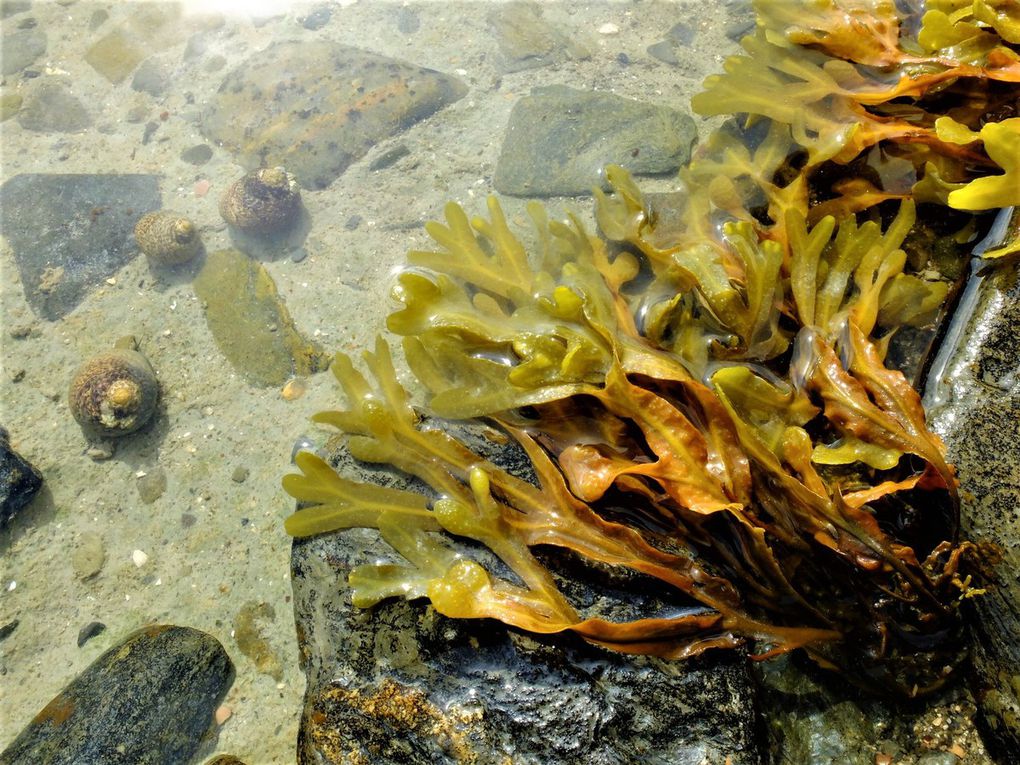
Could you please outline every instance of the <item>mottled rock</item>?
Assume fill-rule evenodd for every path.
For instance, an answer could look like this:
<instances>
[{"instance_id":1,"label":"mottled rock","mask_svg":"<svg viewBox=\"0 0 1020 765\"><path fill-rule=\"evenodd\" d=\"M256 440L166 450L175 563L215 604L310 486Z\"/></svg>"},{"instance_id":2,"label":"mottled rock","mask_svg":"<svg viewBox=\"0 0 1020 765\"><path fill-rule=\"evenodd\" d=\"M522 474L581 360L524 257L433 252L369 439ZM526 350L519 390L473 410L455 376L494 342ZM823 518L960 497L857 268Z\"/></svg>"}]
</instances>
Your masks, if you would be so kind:
<instances>
[{"instance_id":1,"label":"mottled rock","mask_svg":"<svg viewBox=\"0 0 1020 765\"><path fill-rule=\"evenodd\" d=\"M674 172L689 159L691 148L697 137L696 125L688 115L666 107L636 101L605 93L576 90L562 85L536 88L514 106L495 172L495 188L502 193L520 196L576 195L590 193L592 187L605 184L601 169L608 163L620 164L634 174L657 174Z\"/></svg>"},{"instance_id":2,"label":"mottled rock","mask_svg":"<svg viewBox=\"0 0 1020 765\"><path fill-rule=\"evenodd\" d=\"M153 54L176 44L184 39L189 30L181 19L181 6L176 3L144 3L138 5L122 22L92 45L85 54L85 60L98 72L113 84L118 84L127 78L141 62Z\"/></svg>"},{"instance_id":3,"label":"mottled rock","mask_svg":"<svg viewBox=\"0 0 1020 765\"><path fill-rule=\"evenodd\" d=\"M32 465L11 448L8 432L0 426L0 528L6 525L25 506L29 504L41 487L43 482L42 474Z\"/></svg>"},{"instance_id":4,"label":"mottled rock","mask_svg":"<svg viewBox=\"0 0 1020 765\"><path fill-rule=\"evenodd\" d=\"M24 174L11 178L0 189L4 202L0 207L0 225L14 254L28 302L37 314L49 320L58 319L70 311L91 291L138 254L131 237L139 211L161 208L157 175Z\"/></svg>"},{"instance_id":5,"label":"mottled rock","mask_svg":"<svg viewBox=\"0 0 1020 765\"><path fill-rule=\"evenodd\" d=\"M723 652L694 661L675 663L611 653L567 636L534 638L488 620L448 620L420 602L386 601L367 611L352 607L346 577L353 565L397 558L372 530L354 530L294 541L292 572L300 652L308 683L299 739L299 764L370 762L374 765L451 765L469 762L481 765L691 765L704 762L761 763L752 686L744 656ZM586 570L563 585L572 602L589 604L608 615L629 608L629 599L646 608L646 582L617 581L612 572ZM331 456L346 475L404 487L408 480L386 469L358 466L341 450ZM519 475L527 475L526 461L516 448L494 454L489 445L491 458ZM472 448L486 443L471 426L453 426L459 435L473 435ZM584 583L603 582L617 597L606 600L603 588Z\"/></svg>"},{"instance_id":6,"label":"mottled rock","mask_svg":"<svg viewBox=\"0 0 1020 765\"><path fill-rule=\"evenodd\" d=\"M322 349L302 336L295 327L272 278L263 266L234 249L211 253L193 283L196 294L203 302L207 321L217 346L231 364L252 384L264 386L281 386L291 377L307 375L326 368L330 359Z\"/></svg>"},{"instance_id":7,"label":"mottled rock","mask_svg":"<svg viewBox=\"0 0 1020 765\"><path fill-rule=\"evenodd\" d=\"M104 653L37 714L0 757L0 765L25 765L44 762L50 765L188 765L199 747L213 723L213 713L232 681L233 667L221 644L210 635L191 628L161 625L144 628Z\"/></svg>"},{"instance_id":8,"label":"mottled rock","mask_svg":"<svg viewBox=\"0 0 1020 765\"><path fill-rule=\"evenodd\" d=\"M5 34L0 42L0 71L4 77L18 72L27 67L46 52L47 46L47 38L45 32L37 28L30 28Z\"/></svg>"},{"instance_id":9,"label":"mottled rock","mask_svg":"<svg viewBox=\"0 0 1020 765\"><path fill-rule=\"evenodd\" d=\"M1020 580L1020 419L1020 345L1017 341L1017 329L1020 325L1020 280L1016 269L1005 266L984 277L974 276L964 292L941 353L934 362L924 398L932 428L944 439L950 460L957 466L961 486L963 535L968 539L994 542L1001 548L1002 560L994 567L998 580L985 595L972 601L975 612L972 686L980 707L989 747L1008 761L1020 750Z\"/></svg>"},{"instance_id":10,"label":"mottled rock","mask_svg":"<svg viewBox=\"0 0 1020 765\"><path fill-rule=\"evenodd\" d=\"M903 704L870 696L823 672L798 656L781 658L755 665L771 750L770 762L818 765L874 765L882 762L881 755L893 752L900 755L888 762L916 762L933 748L961 744L972 754L974 764L987 762L973 725L974 701L965 686L954 684L921 703ZM940 720L939 724L931 725L933 719Z\"/></svg>"},{"instance_id":11,"label":"mottled rock","mask_svg":"<svg viewBox=\"0 0 1020 765\"><path fill-rule=\"evenodd\" d=\"M56 132L63 133L76 132L90 127L93 121L88 111L78 98L64 85L55 81L42 80L26 93L23 105L18 114L18 122L24 129L40 132Z\"/></svg>"},{"instance_id":12,"label":"mottled rock","mask_svg":"<svg viewBox=\"0 0 1020 765\"><path fill-rule=\"evenodd\" d=\"M235 616L233 624L234 639L238 647L245 656L253 662L258 672L271 676L278 681L282 680L283 668L282 664L265 635L260 623L274 620L277 616L270 603L250 601L243 605Z\"/></svg>"},{"instance_id":13,"label":"mottled rock","mask_svg":"<svg viewBox=\"0 0 1020 765\"><path fill-rule=\"evenodd\" d=\"M570 59L587 59L590 55L589 49L578 40L576 32L567 34L551 25L543 16L541 6L532 2L510 2L497 4L487 15L487 21L498 46L502 72L512 72L548 66Z\"/></svg>"},{"instance_id":14,"label":"mottled rock","mask_svg":"<svg viewBox=\"0 0 1020 765\"><path fill-rule=\"evenodd\" d=\"M464 95L466 88L460 81L443 74L347 46L321 41L309 42L278 42L257 53L226 75L215 97L202 115L202 132L209 139L223 144L245 168L281 165L293 173L304 188L319 189L326 187L376 143L407 128Z\"/></svg>"}]
</instances>

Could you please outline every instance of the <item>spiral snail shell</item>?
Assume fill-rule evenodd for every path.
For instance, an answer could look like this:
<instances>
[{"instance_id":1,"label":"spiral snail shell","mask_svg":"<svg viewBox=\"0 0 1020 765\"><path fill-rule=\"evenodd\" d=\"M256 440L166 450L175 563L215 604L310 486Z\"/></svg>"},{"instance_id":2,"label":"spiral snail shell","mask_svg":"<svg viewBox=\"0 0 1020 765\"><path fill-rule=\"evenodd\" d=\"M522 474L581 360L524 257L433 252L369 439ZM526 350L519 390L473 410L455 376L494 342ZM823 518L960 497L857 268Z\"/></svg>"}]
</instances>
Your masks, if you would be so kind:
<instances>
[{"instance_id":1,"label":"spiral snail shell","mask_svg":"<svg viewBox=\"0 0 1020 765\"><path fill-rule=\"evenodd\" d=\"M129 347L116 347L84 362L74 376L69 389L69 405L72 414L88 437L115 438L137 431L151 420L156 410L160 388L153 368L143 355Z\"/></svg>"},{"instance_id":2,"label":"spiral snail shell","mask_svg":"<svg viewBox=\"0 0 1020 765\"><path fill-rule=\"evenodd\" d=\"M245 233L258 234L269 234L289 228L296 221L300 208L300 194L294 178L281 167L259 169L248 173L229 187L221 199L219 207L221 216L230 225Z\"/></svg>"},{"instance_id":3,"label":"spiral snail shell","mask_svg":"<svg viewBox=\"0 0 1020 765\"><path fill-rule=\"evenodd\" d=\"M155 263L161 265L177 265L192 259L201 249L201 241L194 223L188 218L166 211L146 213L137 223L134 232L139 248Z\"/></svg>"}]
</instances>

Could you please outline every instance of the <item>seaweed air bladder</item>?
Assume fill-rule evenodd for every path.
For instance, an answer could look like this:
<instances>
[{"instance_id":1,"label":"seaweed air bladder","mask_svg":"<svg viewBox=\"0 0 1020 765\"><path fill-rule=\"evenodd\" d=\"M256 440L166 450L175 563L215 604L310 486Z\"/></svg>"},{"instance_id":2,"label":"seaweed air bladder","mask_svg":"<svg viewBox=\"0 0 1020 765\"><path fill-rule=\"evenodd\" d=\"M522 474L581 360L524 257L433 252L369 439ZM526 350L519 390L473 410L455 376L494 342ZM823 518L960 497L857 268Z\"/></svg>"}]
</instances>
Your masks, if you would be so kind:
<instances>
[{"instance_id":1,"label":"seaweed air bladder","mask_svg":"<svg viewBox=\"0 0 1020 765\"><path fill-rule=\"evenodd\" d=\"M916 697L942 685L965 656L961 604L980 593L971 576L981 546L958 539L959 500L955 473L906 376L885 363L891 341L902 328L928 326L944 309L955 283L935 276L923 245L936 236L963 252L996 208L1020 204L1020 118L1010 116L1020 81L1020 25L1003 2L929 2L921 18L904 18L891 1L833 0L826 2L758 2L756 28L692 103L698 113L731 117L701 147L681 177L685 200L679 224L665 225L622 167L607 168L610 193L596 192L597 237L575 217L552 221L539 203L530 204L532 252L509 226L495 197L477 218L450 202L443 221L427 224L435 249L411 252L393 291L399 308L387 320L417 381L430 394L428 419L412 405L382 338L358 367L342 354L331 367L345 393L346 409L315 414L314 420L345 433L351 456L412 474L434 490L430 495L349 481L319 456L301 451L283 486L301 504L285 525L295 537L359 527L376 528L402 561L355 567L349 575L353 601L364 608L390 597L427 598L438 612L453 618L492 618L533 633L569 632L613 650L681 659L712 649L749 645L759 659L801 648L819 664L875 691ZM612 621L569 602L555 576L556 557L535 550L548 547L649 578L690 606ZM436 425L436 418L482 418L510 436L533 464L533 482L510 474ZM485 565L460 540L484 544L512 571ZM984 257L1010 268L1020 247L1015 238Z\"/></svg>"}]
</instances>

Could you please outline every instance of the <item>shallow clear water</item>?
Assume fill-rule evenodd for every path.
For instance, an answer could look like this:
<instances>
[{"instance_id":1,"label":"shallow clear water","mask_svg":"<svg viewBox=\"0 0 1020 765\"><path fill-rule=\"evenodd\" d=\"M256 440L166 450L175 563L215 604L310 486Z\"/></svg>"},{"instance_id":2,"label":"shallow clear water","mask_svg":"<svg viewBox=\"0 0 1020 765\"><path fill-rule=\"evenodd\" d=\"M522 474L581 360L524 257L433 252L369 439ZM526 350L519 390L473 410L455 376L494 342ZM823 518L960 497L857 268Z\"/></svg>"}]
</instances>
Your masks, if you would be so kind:
<instances>
[{"instance_id":1,"label":"shallow clear water","mask_svg":"<svg viewBox=\"0 0 1020 765\"><path fill-rule=\"evenodd\" d=\"M306 418L338 401L335 383L326 373L270 381L226 357L230 346L261 342L284 327L263 327L250 336L217 337L194 285L210 253L236 246L271 278L298 332L326 352L365 349L384 325L391 279L407 251L426 242L422 227L450 199L479 212L491 191L512 108L536 86L560 84L687 111L688 99L735 45L724 30L747 19L745 10L704 3L552 3L512 16L492 15L506 5L482 3L203 3L169 4L71 2L4 3L2 182L37 174L39 186L7 185L1 204L21 217L8 222L0 255L2 323L1 419L14 449L43 472L44 490L0 536L0 627L18 622L0 644L0 744L5 744L80 671L129 632L154 622L202 628L224 643L238 672L223 705L231 713L205 751L232 752L251 764L292 762L303 689L290 606L289 541L280 523L293 503L279 488L297 438L325 438ZM277 109L276 131L296 130L309 114L287 113L289 93L269 88L245 102L228 101L224 83L258 71L268 84L276 61L266 48L293 40L310 58L293 75L304 83L325 78L333 84L316 94L370 87L357 107L366 117L346 148L323 136L337 125L317 124L294 153L265 158L267 164L300 165L304 214L293 230L277 236L240 236L225 225L217 206L228 186L264 159L245 140ZM153 423L117 443L112 459L94 460L68 406L67 390L77 366L131 334L157 373L163 394ZM195 222L206 251L183 266L156 266L140 253L130 233L134 220L149 209L169 209ZM329 72L319 48L340 44L443 74L449 93L408 93L428 77L402 72L404 107L380 108L386 84L372 84L367 58ZM260 669L235 640L235 619L251 613L276 662ZM141 186L98 193L96 176L146 175ZM550 208L590 214L591 197L553 197ZM107 628L78 647L79 630L95 620ZM520 217L526 199L504 198L508 217ZM98 260L102 265L82 275L73 263ZM644 187L670 188L672 172ZM76 183L82 191L70 201L61 194ZM604 155L590 168L621 158Z\"/></svg>"}]
</instances>

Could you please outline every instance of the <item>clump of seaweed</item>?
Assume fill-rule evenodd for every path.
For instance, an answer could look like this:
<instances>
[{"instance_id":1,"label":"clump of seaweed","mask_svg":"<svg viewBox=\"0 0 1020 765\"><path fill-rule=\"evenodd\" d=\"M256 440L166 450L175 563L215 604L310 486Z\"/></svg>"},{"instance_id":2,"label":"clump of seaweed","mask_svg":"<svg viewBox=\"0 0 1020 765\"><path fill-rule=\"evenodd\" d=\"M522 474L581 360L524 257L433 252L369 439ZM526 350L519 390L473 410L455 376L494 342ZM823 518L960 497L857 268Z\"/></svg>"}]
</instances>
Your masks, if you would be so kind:
<instances>
[{"instance_id":1,"label":"clump of seaweed","mask_svg":"<svg viewBox=\"0 0 1020 765\"><path fill-rule=\"evenodd\" d=\"M440 498L347 480L316 455L302 451L283 485L303 506L285 522L288 534L303 536L353 527L376 528L404 561L356 567L349 576L355 605L367 607L389 597L426 598L446 617L494 619L537 634L569 631L614 650L676 658L757 641L760 658L802 648L822 666L842 670L858 684L915 697L940 686L962 659L960 605L978 591L967 572L976 547L957 539L958 483L938 437L928 430L919 396L901 372L885 366L886 349L897 328L931 322L951 290L909 252L932 209L959 243L983 226L979 211L1020 203L1020 118L1016 117L1020 26L1008 4L991 0L931 0L923 16L902 16L890 0L818 0L810 3L757 3L758 26L693 103L699 113L736 116L708 140L682 175L686 200L677 225L663 221L621 167L607 168L612 193L596 195L600 238L588 233L576 216L555 222L537 202L528 207L538 251L529 254L492 197L486 219L447 204L444 221L427 224L437 249L413 253L393 292L401 307L387 321L437 416L485 419L513 437L533 463L534 484L509 474L421 416L398 381L386 341L364 356L367 377L343 354L332 365L349 407L312 418L345 432L355 459L391 465L428 483ZM655 578L702 607L619 622L586 615L565 597L536 547L552 547ZM454 538L468 538L489 547L513 573L503 577L459 550ZM1020 247L1015 240L985 257L1012 258Z\"/></svg>"}]
</instances>

